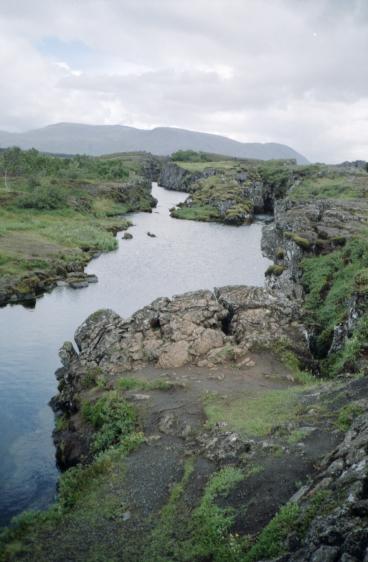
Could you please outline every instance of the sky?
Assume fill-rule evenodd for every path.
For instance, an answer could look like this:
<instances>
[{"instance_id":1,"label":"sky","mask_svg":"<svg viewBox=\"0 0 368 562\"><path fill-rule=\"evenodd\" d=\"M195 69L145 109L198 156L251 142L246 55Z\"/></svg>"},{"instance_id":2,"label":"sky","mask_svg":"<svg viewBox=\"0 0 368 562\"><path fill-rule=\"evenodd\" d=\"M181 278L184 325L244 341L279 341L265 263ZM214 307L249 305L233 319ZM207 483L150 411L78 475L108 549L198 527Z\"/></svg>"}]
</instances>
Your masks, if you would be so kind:
<instances>
[{"instance_id":1,"label":"sky","mask_svg":"<svg viewBox=\"0 0 368 562\"><path fill-rule=\"evenodd\" d=\"M0 130L23 131L59 122L74 122L90 124L118 124L147 128L171 126L224 135L245 142L278 142L288 144L312 161L339 162L345 160L368 159L368 2L363 0L0 0Z\"/></svg>"}]
</instances>

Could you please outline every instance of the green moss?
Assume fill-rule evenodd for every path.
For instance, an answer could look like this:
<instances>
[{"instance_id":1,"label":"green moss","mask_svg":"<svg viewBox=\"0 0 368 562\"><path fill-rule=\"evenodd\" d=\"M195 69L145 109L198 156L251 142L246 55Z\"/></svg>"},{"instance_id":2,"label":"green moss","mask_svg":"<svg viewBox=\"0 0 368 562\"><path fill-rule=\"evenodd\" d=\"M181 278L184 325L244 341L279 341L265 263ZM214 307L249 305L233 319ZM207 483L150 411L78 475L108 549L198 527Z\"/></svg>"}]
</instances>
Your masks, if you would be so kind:
<instances>
[{"instance_id":1,"label":"green moss","mask_svg":"<svg viewBox=\"0 0 368 562\"><path fill-rule=\"evenodd\" d=\"M99 367L89 367L81 378L81 385L83 389L88 389L93 387L96 386L100 376L102 375L102 369Z\"/></svg>"},{"instance_id":2,"label":"green moss","mask_svg":"<svg viewBox=\"0 0 368 562\"><path fill-rule=\"evenodd\" d=\"M295 429L297 430L292 431L289 436L287 440L287 441L290 445L295 444L301 441L305 438L307 434L305 431L299 429Z\"/></svg>"},{"instance_id":3,"label":"green moss","mask_svg":"<svg viewBox=\"0 0 368 562\"><path fill-rule=\"evenodd\" d=\"M349 429L353 422L355 418L362 414L364 411L363 407L359 404L353 402L344 406L339 412L338 417L336 423L337 427L342 431L345 432Z\"/></svg>"},{"instance_id":4,"label":"green moss","mask_svg":"<svg viewBox=\"0 0 368 562\"><path fill-rule=\"evenodd\" d=\"M285 266L276 264L273 264L268 267L265 273L266 276L270 276L272 275L279 276L287 269Z\"/></svg>"},{"instance_id":5,"label":"green moss","mask_svg":"<svg viewBox=\"0 0 368 562\"><path fill-rule=\"evenodd\" d=\"M285 256L285 252L283 248L277 248L276 251L276 258L279 259L283 259Z\"/></svg>"},{"instance_id":6,"label":"green moss","mask_svg":"<svg viewBox=\"0 0 368 562\"><path fill-rule=\"evenodd\" d=\"M69 421L67 417L63 415L60 416L57 416L55 419L55 430L58 431L63 431L69 428Z\"/></svg>"},{"instance_id":7,"label":"green moss","mask_svg":"<svg viewBox=\"0 0 368 562\"><path fill-rule=\"evenodd\" d=\"M286 237L292 240L300 247L304 250L309 250L311 246L311 242L307 239L298 235L298 234L291 232L285 232L285 237Z\"/></svg>"},{"instance_id":8,"label":"green moss","mask_svg":"<svg viewBox=\"0 0 368 562\"><path fill-rule=\"evenodd\" d=\"M252 211L252 206L250 201L246 201L243 203L239 203L233 206L226 210L224 217L224 222L227 224L234 224L239 225L249 221L249 216Z\"/></svg>"}]
</instances>

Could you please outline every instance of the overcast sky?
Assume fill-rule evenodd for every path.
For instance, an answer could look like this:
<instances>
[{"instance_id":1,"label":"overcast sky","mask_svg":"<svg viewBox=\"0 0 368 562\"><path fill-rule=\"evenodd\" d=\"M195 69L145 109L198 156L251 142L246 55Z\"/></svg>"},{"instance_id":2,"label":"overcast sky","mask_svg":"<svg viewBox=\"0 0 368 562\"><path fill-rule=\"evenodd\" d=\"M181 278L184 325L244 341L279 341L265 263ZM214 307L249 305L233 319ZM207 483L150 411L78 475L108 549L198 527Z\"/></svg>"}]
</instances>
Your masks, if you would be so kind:
<instances>
[{"instance_id":1,"label":"overcast sky","mask_svg":"<svg viewBox=\"0 0 368 562\"><path fill-rule=\"evenodd\" d=\"M21 131L63 121L97 124L122 124L140 127L171 126L223 134L242 141L279 142L288 144L311 160L335 162L347 159L368 159L368 0L0 0L0 129Z\"/></svg>"}]
</instances>

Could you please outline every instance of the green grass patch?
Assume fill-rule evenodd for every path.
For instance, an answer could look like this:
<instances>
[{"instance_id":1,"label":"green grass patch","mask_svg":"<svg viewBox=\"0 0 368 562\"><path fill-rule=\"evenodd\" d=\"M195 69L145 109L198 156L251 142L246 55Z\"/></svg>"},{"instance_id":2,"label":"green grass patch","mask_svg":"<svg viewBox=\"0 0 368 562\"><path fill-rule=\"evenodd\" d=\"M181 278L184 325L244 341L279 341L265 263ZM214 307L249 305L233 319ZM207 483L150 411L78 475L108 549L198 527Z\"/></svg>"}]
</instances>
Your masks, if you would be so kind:
<instances>
[{"instance_id":1,"label":"green grass patch","mask_svg":"<svg viewBox=\"0 0 368 562\"><path fill-rule=\"evenodd\" d=\"M341 431L346 432L351 426L355 419L364 412L363 407L359 404L353 402L344 406L339 412L338 417L336 421L336 425Z\"/></svg>"},{"instance_id":2,"label":"green grass patch","mask_svg":"<svg viewBox=\"0 0 368 562\"><path fill-rule=\"evenodd\" d=\"M248 436L261 437L268 435L273 427L297 418L300 408L298 398L302 387L293 387L280 390L272 390L251 394L248 393L231 400L222 397L212 396L207 397L204 405L209 425L212 426L218 422L225 421L230 428Z\"/></svg>"},{"instance_id":3,"label":"green grass patch","mask_svg":"<svg viewBox=\"0 0 368 562\"><path fill-rule=\"evenodd\" d=\"M191 457L185 461L183 475L181 481L175 484L172 489L168 501L161 511L159 520L152 533L145 553L143 557L144 562L161 562L170 560L173 556L177 554L178 546L174 531L178 529L178 522L180 519L180 503L186 487L189 481L193 471L193 459ZM184 522L180 521L181 525Z\"/></svg>"},{"instance_id":4,"label":"green grass patch","mask_svg":"<svg viewBox=\"0 0 368 562\"><path fill-rule=\"evenodd\" d=\"M347 174L343 172L338 173L330 171L326 170L319 170L317 174L303 178L301 182L295 185L290 193L290 197L295 200L326 199L354 199L368 196L368 178L367 174Z\"/></svg>"},{"instance_id":5,"label":"green grass patch","mask_svg":"<svg viewBox=\"0 0 368 562\"><path fill-rule=\"evenodd\" d=\"M208 221L216 221L220 220L220 214L218 210L214 207L208 206L193 205L193 206L184 207L184 206L176 208L171 211L171 216L178 219L189 220L194 220L207 222Z\"/></svg>"},{"instance_id":6,"label":"green grass patch","mask_svg":"<svg viewBox=\"0 0 368 562\"><path fill-rule=\"evenodd\" d=\"M175 387L175 383L166 380L160 379L156 379L151 381L143 380L137 378L131 377L121 377L117 382L117 387L121 390L146 390L144 391L156 390L167 391Z\"/></svg>"},{"instance_id":7,"label":"green grass patch","mask_svg":"<svg viewBox=\"0 0 368 562\"><path fill-rule=\"evenodd\" d=\"M312 326L316 335L311 342L314 352L318 358L322 360L322 371L327 376L334 376L345 369L354 372L358 369L358 361L361 354L368 345L368 314L364 313L355 326L350 336L345 342L341 350L332 354L325 359L331 345L335 328L346 320L349 302L354 294L365 292L365 272L368 265L368 241L361 239L352 239L346 243L345 247L328 254L312 258L307 258L302 261L303 276L302 280L306 293L305 301L306 321Z\"/></svg>"},{"instance_id":8,"label":"green grass patch","mask_svg":"<svg viewBox=\"0 0 368 562\"><path fill-rule=\"evenodd\" d=\"M88 401L82 402L82 415L85 420L92 425L96 432L93 441L93 450L96 452L105 450L114 445L121 444L129 446L130 435L135 432L137 421L137 416L133 406L115 391L110 391L94 402Z\"/></svg>"},{"instance_id":9,"label":"green grass patch","mask_svg":"<svg viewBox=\"0 0 368 562\"><path fill-rule=\"evenodd\" d=\"M264 529L260 534L256 542L243 559L243 562L255 562L268 559L276 558L285 552L285 547L284 542L290 532L294 529L295 523L300 513L300 509L296 504L290 503L280 509L278 513Z\"/></svg>"}]
</instances>

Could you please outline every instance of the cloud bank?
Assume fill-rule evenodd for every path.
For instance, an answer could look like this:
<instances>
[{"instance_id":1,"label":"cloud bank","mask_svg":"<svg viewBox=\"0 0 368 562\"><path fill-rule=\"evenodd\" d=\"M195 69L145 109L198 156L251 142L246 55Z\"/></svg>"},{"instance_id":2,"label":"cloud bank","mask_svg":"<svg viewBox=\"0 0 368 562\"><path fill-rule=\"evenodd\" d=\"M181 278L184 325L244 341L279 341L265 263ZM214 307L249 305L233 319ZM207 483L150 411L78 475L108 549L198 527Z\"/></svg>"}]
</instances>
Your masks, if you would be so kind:
<instances>
[{"instance_id":1,"label":"cloud bank","mask_svg":"<svg viewBox=\"0 0 368 562\"><path fill-rule=\"evenodd\" d=\"M0 68L2 79L0 91L0 129L20 131L62 121L101 124L122 124L140 127L173 126L227 135L241 141L287 143L313 161L335 162L347 159L368 159L368 75L366 68L368 45L368 4L363 0L157 0L68 0L49 2L45 0L0 2Z\"/></svg>"}]
</instances>

